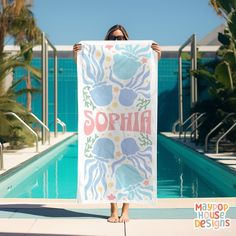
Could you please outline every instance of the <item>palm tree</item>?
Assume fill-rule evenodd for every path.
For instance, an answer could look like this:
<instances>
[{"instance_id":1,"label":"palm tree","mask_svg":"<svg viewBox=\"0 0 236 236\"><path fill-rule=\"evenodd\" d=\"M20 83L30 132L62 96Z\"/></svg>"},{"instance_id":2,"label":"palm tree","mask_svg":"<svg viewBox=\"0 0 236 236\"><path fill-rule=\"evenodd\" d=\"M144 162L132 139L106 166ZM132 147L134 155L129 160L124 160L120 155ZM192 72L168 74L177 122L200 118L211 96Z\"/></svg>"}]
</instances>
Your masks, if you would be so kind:
<instances>
[{"instance_id":1,"label":"palm tree","mask_svg":"<svg viewBox=\"0 0 236 236\"><path fill-rule=\"evenodd\" d=\"M10 124L8 119L5 117L4 113L8 111L12 111L21 115L28 119L26 110L23 106L16 102L16 97L24 93L27 93L27 106L29 111L31 111L31 93L39 90L31 87L31 73L36 79L40 80L41 75L38 69L31 66L31 62L33 53L33 46L40 42L40 31L36 24L32 13L28 8L25 0L16 0L12 2L1 0L0 3L0 75L0 122L1 120L0 130L1 138L8 134L9 137L9 129L15 128L17 132L22 128L11 120ZM15 43L20 46L20 51L12 55L8 55L3 52L5 39L10 37L13 38ZM28 72L27 78L21 78L16 81L12 80L14 68L21 67L25 68ZM26 89L17 90L17 85L25 81L26 81ZM18 134L18 139L20 138Z\"/></svg>"},{"instance_id":2,"label":"palm tree","mask_svg":"<svg viewBox=\"0 0 236 236\"><path fill-rule=\"evenodd\" d=\"M194 111L202 112L206 113L206 120L199 130L200 141L204 141L205 137L209 131L227 115L230 113L236 113L236 0L211 0L210 3L214 8L218 14L222 16L226 19L227 23L224 33L219 33L218 38L222 45L217 52L217 59L210 65L205 65L205 68L193 72L194 76L201 80L207 81L207 88L208 96L196 104ZM226 137L235 143L236 137L236 131L235 129ZM235 120L229 119L225 124L223 131L227 130Z\"/></svg>"},{"instance_id":3,"label":"palm tree","mask_svg":"<svg viewBox=\"0 0 236 236\"><path fill-rule=\"evenodd\" d=\"M3 142L15 140L15 141L19 140L25 141L25 137L24 133L22 134L21 128L18 122L10 118L5 116L5 113L11 111L16 113L29 122L31 121L27 114L27 109L20 104L16 102L17 97L25 93L31 92L38 92L38 89L31 88L31 89L25 88L21 89L17 89L17 87L20 83L24 82L25 78L23 77L17 80L12 79L13 75L12 74L12 68L21 67L26 69L33 74L40 77L38 70L33 67L29 66L29 62L24 62L24 54L33 46L29 45L29 47L21 50L17 54L13 55L3 58L2 62L0 65L0 141Z\"/></svg>"},{"instance_id":4,"label":"palm tree","mask_svg":"<svg viewBox=\"0 0 236 236\"><path fill-rule=\"evenodd\" d=\"M1 9L0 7L1 12L0 17L0 30L1 28L0 35L0 58L3 53L4 47L4 43L6 36L8 36L11 31L12 25L13 25L13 21L18 18L21 12L21 11L24 7L24 0L19 0L15 1L11 4L6 0L2 0L0 1L1 5Z\"/></svg>"},{"instance_id":5,"label":"palm tree","mask_svg":"<svg viewBox=\"0 0 236 236\"><path fill-rule=\"evenodd\" d=\"M2 11L0 17L0 25L3 30L1 31L0 36L0 64L1 62L1 55L3 55L4 41L6 37L13 37L16 44L20 45L21 50L23 50L24 61L27 66L28 75L25 80L26 80L26 88L28 89L27 96L27 109L31 112L31 87L32 89L31 82L31 76L32 69L30 69L31 65L30 65L32 58L33 51L32 49L35 44L39 44L41 37L41 33L40 29L36 25L36 23L32 13L26 5L26 1L22 0L13 1L12 5L6 1L2 1ZM38 79L40 78L38 70L36 74L32 74ZM11 70L8 72L11 73ZM28 48L28 50L24 49ZM31 47L28 46L31 45Z\"/></svg>"},{"instance_id":6,"label":"palm tree","mask_svg":"<svg viewBox=\"0 0 236 236\"><path fill-rule=\"evenodd\" d=\"M213 7L217 14L223 17L227 20L228 20L229 16L229 15L233 9L236 9L236 1L234 0L210 0L209 2L212 7Z\"/></svg>"}]
</instances>

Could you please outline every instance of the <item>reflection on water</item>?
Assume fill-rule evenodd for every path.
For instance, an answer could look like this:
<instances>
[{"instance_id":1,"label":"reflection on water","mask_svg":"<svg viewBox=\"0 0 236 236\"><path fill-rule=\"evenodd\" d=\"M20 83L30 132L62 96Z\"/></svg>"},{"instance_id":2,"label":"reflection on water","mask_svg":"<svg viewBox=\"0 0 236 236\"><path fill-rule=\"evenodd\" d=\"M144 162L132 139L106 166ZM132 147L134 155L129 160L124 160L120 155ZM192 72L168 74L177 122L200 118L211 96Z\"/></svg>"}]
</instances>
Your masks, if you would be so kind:
<instances>
[{"instance_id":1,"label":"reflection on water","mask_svg":"<svg viewBox=\"0 0 236 236\"><path fill-rule=\"evenodd\" d=\"M43 167L38 166L31 175L25 174L27 177L15 187L12 187L9 191L6 197L17 198L76 198L77 186L77 142L69 145L63 149L63 151L57 154ZM181 157L174 156L159 143L158 150L158 161L157 159L158 167L158 185L157 189L159 198L172 198L195 197L220 197L220 194L216 193L190 168L182 162Z\"/></svg>"},{"instance_id":2,"label":"reflection on water","mask_svg":"<svg viewBox=\"0 0 236 236\"><path fill-rule=\"evenodd\" d=\"M204 181L189 167L183 162L181 157L175 156L164 147L160 143L158 146L158 173L158 197L163 198L175 198L180 197L178 198L188 197L192 198L199 197L221 197L220 193L217 193Z\"/></svg>"}]
</instances>

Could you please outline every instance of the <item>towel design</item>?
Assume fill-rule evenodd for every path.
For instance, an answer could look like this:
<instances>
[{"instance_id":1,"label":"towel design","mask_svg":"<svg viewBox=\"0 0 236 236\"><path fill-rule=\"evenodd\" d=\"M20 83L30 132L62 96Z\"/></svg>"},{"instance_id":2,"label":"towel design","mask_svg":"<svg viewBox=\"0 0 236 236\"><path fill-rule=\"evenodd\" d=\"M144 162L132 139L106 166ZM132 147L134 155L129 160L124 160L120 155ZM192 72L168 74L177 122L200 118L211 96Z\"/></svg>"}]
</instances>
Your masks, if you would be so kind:
<instances>
[{"instance_id":1,"label":"towel design","mask_svg":"<svg viewBox=\"0 0 236 236\"><path fill-rule=\"evenodd\" d=\"M78 199L82 202L148 202L156 200L156 188L157 182L156 167L157 105L157 65L156 56L151 47L151 41L83 41L82 44L82 50L78 54L77 62L78 78L79 142L79 163L78 161L79 174Z\"/></svg>"}]
</instances>

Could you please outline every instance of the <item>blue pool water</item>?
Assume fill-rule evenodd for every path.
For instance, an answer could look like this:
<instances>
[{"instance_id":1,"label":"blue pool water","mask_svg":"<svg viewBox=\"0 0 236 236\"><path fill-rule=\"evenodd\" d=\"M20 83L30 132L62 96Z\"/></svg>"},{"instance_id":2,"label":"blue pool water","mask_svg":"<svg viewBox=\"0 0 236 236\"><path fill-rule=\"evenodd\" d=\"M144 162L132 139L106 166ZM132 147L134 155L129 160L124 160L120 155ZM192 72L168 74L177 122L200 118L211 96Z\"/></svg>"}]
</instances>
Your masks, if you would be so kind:
<instances>
[{"instance_id":1,"label":"blue pool water","mask_svg":"<svg viewBox=\"0 0 236 236\"><path fill-rule=\"evenodd\" d=\"M66 142L63 146L61 145L50 152L19 171L14 175L0 182L0 197L13 198L76 198L77 184L77 165L78 161L77 144L77 137L75 136ZM184 163L183 158L173 155L159 140L158 149L158 188L158 197L163 198L175 198L198 197L223 197L222 193L215 191L215 188L211 186L192 169Z\"/></svg>"}]
</instances>

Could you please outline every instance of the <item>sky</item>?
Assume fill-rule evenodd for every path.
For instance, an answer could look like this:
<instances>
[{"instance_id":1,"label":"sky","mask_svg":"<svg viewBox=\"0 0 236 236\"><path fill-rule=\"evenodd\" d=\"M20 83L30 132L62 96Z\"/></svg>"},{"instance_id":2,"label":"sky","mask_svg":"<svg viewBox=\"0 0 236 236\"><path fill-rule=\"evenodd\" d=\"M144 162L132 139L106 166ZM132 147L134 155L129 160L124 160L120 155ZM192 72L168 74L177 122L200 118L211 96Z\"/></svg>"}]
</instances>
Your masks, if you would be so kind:
<instances>
[{"instance_id":1,"label":"sky","mask_svg":"<svg viewBox=\"0 0 236 236\"><path fill-rule=\"evenodd\" d=\"M38 25L46 34L49 40L55 45L71 45L82 40L103 40L108 29L115 24L120 24L124 26L128 32L130 39L137 40L153 40L157 42L161 45L170 46L183 44L194 32L199 41L215 28L224 22L222 18L216 15L215 10L208 4L209 0L65 0L33 0L33 5L32 9Z\"/></svg>"}]
</instances>

